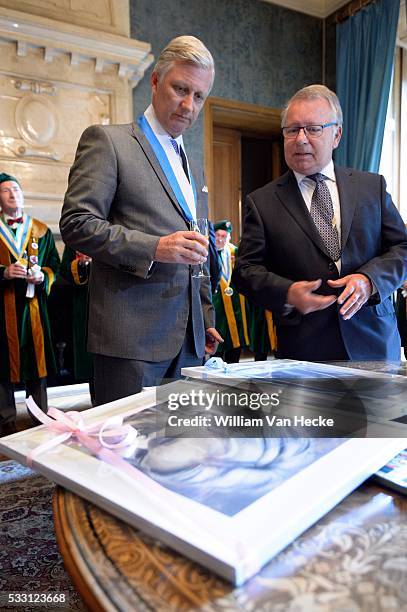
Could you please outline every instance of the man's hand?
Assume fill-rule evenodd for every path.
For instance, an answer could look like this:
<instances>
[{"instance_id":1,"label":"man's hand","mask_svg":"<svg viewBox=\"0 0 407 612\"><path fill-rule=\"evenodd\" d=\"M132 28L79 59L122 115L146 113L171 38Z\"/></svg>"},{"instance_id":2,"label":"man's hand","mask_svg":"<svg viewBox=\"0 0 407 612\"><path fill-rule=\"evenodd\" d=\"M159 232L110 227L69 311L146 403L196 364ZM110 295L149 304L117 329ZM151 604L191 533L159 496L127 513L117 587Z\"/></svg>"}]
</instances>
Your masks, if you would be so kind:
<instances>
[{"instance_id":1,"label":"man's hand","mask_svg":"<svg viewBox=\"0 0 407 612\"><path fill-rule=\"evenodd\" d=\"M205 334L206 337L205 350L206 353L211 355L215 353L220 342L221 344L224 340L220 335L215 328L207 328Z\"/></svg>"},{"instance_id":2,"label":"man's hand","mask_svg":"<svg viewBox=\"0 0 407 612\"><path fill-rule=\"evenodd\" d=\"M328 280L327 282L331 287L336 288L345 287L344 289L337 299L338 304L342 305L339 311L345 321L349 319L367 302L371 295L373 290L371 281L368 277L362 274L354 273L335 280Z\"/></svg>"},{"instance_id":3,"label":"man's hand","mask_svg":"<svg viewBox=\"0 0 407 612\"><path fill-rule=\"evenodd\" d=\"M295 307L300 312L305 315L315 311L326 309L336 301L336 295L332 295L324 296L312 293L320 287L323 280L319 279L314 281L302 281L294 282L289 288L287 294L287 303Z\"/></svg>"},{"instance_id":4,"label":"man's hand","mask_svg":"<svg viewBox=\"0 0 407 612\"><path fill-rule=\"evenodd\" d=\"M164 236L159 239L154 259L154 261L165 263L180 263L190 265L194 265L204 263L208 255L208 241L206 237L198 232L192 231L179 231L169 235Z\"/></svg>"},{"instance_id":5,"label":"man's hand","mask_svg":"<svg viewBox=\"0 0 407 612\"><path fill-rule=\"evenodd\" d=\"M20 278L27 278L27 268L17 261L17 262L11 264L5 268L4 275L4 280L10 280Z\"/></svg>"},{"instance_id":6,"label":"man's hand","mask_svg":"<svg viewBox=\"0 0 407 612\"><path fill-rule=\"evenodd\" d=\"M41 284L44 280L44 274L38 266L38 270L33 268L28 270L27 278L27 282L31 284L37 285Z\"/></svg>"},{"instance_id":7,"label":"man's hand","mask_svg":"<svg viewBox=\"0 0 407 612\"><path fill-rule=\"evenodd\" d=\"M90 263L91 263L92 259L91 257L82 253L78 251L76 251L76 258L80 264L87 265Z\"/></svg>"}]
</instances>

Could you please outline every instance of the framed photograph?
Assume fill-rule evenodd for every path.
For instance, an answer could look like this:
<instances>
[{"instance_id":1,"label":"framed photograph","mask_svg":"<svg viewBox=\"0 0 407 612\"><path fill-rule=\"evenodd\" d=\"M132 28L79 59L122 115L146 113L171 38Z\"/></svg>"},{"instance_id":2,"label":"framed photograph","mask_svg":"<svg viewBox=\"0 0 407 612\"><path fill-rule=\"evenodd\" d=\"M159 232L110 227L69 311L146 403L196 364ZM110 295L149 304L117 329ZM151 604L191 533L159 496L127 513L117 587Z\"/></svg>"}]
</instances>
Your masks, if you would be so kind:
<instances>
[{"instance_id":1,"label":"framed photograph","mask_svg":"<svg viewBox=\"0 0 407 612\"><path fill-rule=\"evenodd\" d=\"M184 407L188 411L188 397L191 418L198 415L193 409L198 390L218 392L217 384L196 379L188 381L171 383L157 390L151 390L73 415L64 415L75 422L69 438L45 425L0 439L0 451L22 463L31 462L36 470L55 482L71 490L205 566L234 584L239 585L256 573L274 556L366 479L405 447L405 438L355 438L279 436L237 436L235 423L230 435L216 436L212 427L203 427L207 435L168 435L168 420L176 411L170 408L169 397L183 395ZM96 432L103 433L110 427L116 428L119 419L137 430L138 434L131 444L113 449L113 443L101 448ZM92 444L83 443L90 432L95 436Z\"/></svg>"},{"instance_id":2,"label":"framed photograph","mask_svg":"<svg viewBox=\"0 0 407 612\"><path fill-rule=\"evenodd\" d=\"M407 446L404 450L394 457L374 475L374 479L381 484L407 496Z\"/></svg>"}]
</instances>

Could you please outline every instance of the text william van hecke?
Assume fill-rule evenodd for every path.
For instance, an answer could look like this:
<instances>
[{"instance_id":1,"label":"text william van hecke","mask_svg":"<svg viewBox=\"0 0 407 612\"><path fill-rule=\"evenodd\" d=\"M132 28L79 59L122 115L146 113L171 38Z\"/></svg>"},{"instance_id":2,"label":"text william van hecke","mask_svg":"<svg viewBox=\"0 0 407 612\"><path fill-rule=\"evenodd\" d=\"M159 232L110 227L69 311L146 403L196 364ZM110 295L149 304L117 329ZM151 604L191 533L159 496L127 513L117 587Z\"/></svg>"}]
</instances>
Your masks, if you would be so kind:
<instances>
[{"instance_id":1,"label":"text william van hecke","mask_svg":"<svg viewBox=\"0 0 407 612\"><path fill-rule=\"evenodd\" d=\"M262 426L266 425L270 427L334 427L334 420L331 418L327 418L320 416L311 418L303 416L283 417L279 417L276 415L265 415L265 417L248 417L240 415L213 415L214 422L217 426L240 427L245 427L249 426L254 427Z\"/></svg>"},{"instance_id":2,"label":"text william van hecke","mask_svg":"<svg viewBox=\"0 0 407 612\"><path fill-rule=\"evenodd\" d=\"M272 427L334 427L334 419L320 416L311 418L303 416L283 417L279 417L275 415L265 415L265 417L250 417L239 415L196 415L192 417L180 417L172 414L168 419L168 425L178 427L208 427L214 424L218 427L261 427L265 425Z\"/></svg>"}]
</instances>

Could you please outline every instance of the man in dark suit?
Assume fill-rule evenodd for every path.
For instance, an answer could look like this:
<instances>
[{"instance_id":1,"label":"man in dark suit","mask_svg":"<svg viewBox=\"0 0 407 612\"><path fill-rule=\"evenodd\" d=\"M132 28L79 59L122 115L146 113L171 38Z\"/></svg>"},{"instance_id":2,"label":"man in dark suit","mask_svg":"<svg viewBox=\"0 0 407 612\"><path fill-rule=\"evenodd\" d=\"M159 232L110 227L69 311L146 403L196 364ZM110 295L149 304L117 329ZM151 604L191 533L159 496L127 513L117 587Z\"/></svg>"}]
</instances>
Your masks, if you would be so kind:
<instances>
[{"instance_id":1,"label":"man in dark suit","mask_svg":"<svg viewBox=\"0 0 407 612\"><path fill-rule=\"evenodd\" d=\"M233 279L238 290L260 306L272 310L277 329L277 357L307 360L398 360L400 356L400 341L391 295L407 276L407 238L405 226L386 189L384 178L378 175L335 166L332 161L332 152L338 146L342 132L342 113L337 96L324 85L312 85L297 92L288 103L282 114L285 158L290 170L283 176L249 195L247 199L242 240Z\"/></svg>"},{"instance_id":2,"label":"man in dark suit","mask_svg":"<svg viewBox=\"0 0 407 612\"><path fill-rule=\"evenodd\" d=\"M89 292L88 350L94 354L94 366L96 405L139 392L143 386L159 384L163 378L179 378L181 367L201 364L205 352L214 353L220 337L214 328L214 317L208 278L193 278L190 266L207 261L208 240L196 231L189 231L189 223L194 219L207 216L207 190L202 181L202 172L194 173L185 155L182 135L195 121L213 84L214 74L213 58L201 41L188 35L171 40L159 57L151 77L152 103L134 124L111 126L92 126L85 131L80 140L74 164L71 170L60 223L62 237L70 247L93 258Z\"/></svg>"}]
</instances>

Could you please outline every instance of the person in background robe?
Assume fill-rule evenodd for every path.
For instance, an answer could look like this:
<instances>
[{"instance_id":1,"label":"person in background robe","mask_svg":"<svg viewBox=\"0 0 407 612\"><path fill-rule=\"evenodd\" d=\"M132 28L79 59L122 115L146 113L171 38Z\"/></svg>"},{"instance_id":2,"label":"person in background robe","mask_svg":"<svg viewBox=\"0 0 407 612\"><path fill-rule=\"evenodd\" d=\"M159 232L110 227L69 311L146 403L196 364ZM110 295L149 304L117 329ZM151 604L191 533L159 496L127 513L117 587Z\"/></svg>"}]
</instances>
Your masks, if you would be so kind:
<instances>
[{"instance_id":1,"label":"person in background robe","mask_svg":"<svg viewBox=\"0 0 407 612\"><path fill-rule=\"evenodd\" d=\"M232 223L228 220L221 220L214 224L217 248L221 258L221 274L219 286L213 297L213 302L216 315L216 327L225 341L220 345L216 354L228 363L238 363L240 358L241 349L249 345L249 339L246 312L245 298L236 291L231 282L232 275L237 253L237 247L230 242L230 238L232 230Z\"/></svg>"},{"instance_id":2,"label":"person in background robe","mask_svg":"<svg viewBox=\"0 0 407 612\"><path fill-rule=\"evenodd\" d=\"M6 435L16 430L16 407L14 397L14 386L22 383L25 387L27 398L30 394L42 411L47 412L47 389L46 380L47 374L56 372L55 358L52 346L50 326L47 308L47 298L59 270L60 260L51 231L45 224L24 212L24 194L17 179L6 173L0 173L0 303L0 435Z\"/></svg>"}]
</instances>

